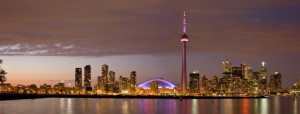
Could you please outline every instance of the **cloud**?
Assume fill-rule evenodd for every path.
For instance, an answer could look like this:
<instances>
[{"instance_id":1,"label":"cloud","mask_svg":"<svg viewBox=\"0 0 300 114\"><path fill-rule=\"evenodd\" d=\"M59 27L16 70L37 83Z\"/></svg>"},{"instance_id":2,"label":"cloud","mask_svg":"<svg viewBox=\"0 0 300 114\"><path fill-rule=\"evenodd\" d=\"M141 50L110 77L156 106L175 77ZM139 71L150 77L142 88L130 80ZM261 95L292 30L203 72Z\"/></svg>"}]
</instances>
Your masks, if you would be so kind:
<instances>
[{"instance_id":1,"label":"cloud","mask_svg":"<svg viewBox=\"0 0 300 114\"><path fill-rule=\"evenodd\" d=\"M36 0L29 1L15 1L11 0L0 3L0 55L35 55L80 56L98 56L121 55L131 55L148 54L152 55L171 54L176 54L180 53L181 43L180 44L182 12L187 10L187 28L190 39L188 46L189 53L218 53L250 55L258 56L256 55L295 53L300 52L300 32L300 16L296 13L300 11L300 4L296 1L258 1L254 0L246 3L237 1L233 2L214 2L210 1L204 2L198 1L189 2L147 1L137 1L119 4L119 1L91 1L87 2L77 1L52 1L50 0L41 2Z\"/></svg>"}]
</instances>

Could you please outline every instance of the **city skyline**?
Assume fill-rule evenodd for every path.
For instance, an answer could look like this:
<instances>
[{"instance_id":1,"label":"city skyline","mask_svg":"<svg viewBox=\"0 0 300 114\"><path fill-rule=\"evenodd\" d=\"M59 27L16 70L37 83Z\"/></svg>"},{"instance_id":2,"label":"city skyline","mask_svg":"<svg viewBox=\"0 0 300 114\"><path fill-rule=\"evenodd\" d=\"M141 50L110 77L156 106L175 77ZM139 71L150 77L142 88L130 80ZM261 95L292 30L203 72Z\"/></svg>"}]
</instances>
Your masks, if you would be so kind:
<instances>
[{"instance_id":1,"label":"city skyline","mask_svg":"<svg viewBox=\"0 0 300 114\"><path fill-rule=\"evenodd\" d=\"M15 2L6 1L1 5L0 48L1 57L4 61L3 67L7 72L8 82L22 80L51 80L74 79L74 67L82 67L88 64L92 65L92 80L96 80L96 76L101 74L101 64L109 64L118 75L129 76L131 71L137 71L139 76L138 83L149 79L162 77L173 82L180 82L181 48L180 38L181 32L182 12L187 11L189 15L187 18L189 35L192 39L187 48L187 74L197 69L199 73L211 77L215 75L220 77L222 73L222 63L228 55L230 60L234 67L244 63L253 67L255 71L259 71L261 61L265 61L268 69L268 76L277 71L282 73L283 87L287 87L300 77L298 70L300 63L299 44L300 16L296 13L300 11L299 2L291 1L275 1L269 2L253 1L244 3L240 2L220 2L174 2L170 3L158 1L145 2L139 1L134 4L122 4L111 2L87 2L83 3L75 1L71 4L62 1L57 3L52 1L42 2L36 1L29 3L23 1Z\"/></svg>"}]
</instances>

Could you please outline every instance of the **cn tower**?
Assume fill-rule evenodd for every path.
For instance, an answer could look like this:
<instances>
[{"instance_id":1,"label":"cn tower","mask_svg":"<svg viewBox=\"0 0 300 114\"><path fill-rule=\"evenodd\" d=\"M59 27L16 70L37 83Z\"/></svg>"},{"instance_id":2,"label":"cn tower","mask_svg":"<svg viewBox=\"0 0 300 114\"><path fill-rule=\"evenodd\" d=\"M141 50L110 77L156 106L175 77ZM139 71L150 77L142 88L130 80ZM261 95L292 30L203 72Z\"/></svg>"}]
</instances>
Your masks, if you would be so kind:
<instances>
[{"instance_id":1,"label":"cn tower","mask_svg":"<svg viewBox=\"0 0 300 114\"><path fill-rule=\"evenodd\" d=\"M182 69L181 84L181 92L182 94L186 94L187 90L187 78L186 74L187 76L186 69L186 44L188 41L188 36L186 34L186 16L184 11L183 20L183 34L181 38L181 42L183 43L182 62Z\"/></svg>"}]
</instances>

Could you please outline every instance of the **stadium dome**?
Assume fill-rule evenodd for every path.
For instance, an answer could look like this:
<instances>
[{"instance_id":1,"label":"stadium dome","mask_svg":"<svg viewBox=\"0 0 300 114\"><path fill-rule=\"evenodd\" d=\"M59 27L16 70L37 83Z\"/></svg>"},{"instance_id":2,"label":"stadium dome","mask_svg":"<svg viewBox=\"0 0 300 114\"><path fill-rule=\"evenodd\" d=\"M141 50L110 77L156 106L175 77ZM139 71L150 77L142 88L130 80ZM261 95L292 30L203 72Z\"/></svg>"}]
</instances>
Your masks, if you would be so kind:
<instances>
[{"instance_id":1,"label":"stadium dome","mask_svg":"<svg viewBox=\"0 0 300 114\"><path fill-rule=\"evenodd\" d=\"M151 88L151 87L150 83L154 81L158 83L158 88L165 88L174 89L176 86L170 82L166 80L160 79L150 79L152 80L148 80L138 85L138 87L143 89L150 88Z\"/></svg>"}]
</instances>

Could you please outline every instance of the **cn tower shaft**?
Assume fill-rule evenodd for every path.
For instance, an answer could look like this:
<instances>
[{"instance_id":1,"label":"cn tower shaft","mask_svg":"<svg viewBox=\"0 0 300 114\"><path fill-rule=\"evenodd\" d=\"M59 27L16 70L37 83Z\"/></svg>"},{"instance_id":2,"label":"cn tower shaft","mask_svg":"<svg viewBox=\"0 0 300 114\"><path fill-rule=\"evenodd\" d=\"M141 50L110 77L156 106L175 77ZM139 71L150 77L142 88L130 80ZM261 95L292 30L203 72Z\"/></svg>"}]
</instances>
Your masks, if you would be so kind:
<instances>
[{"instance_id":1,"label":"cn tower shaft","mask_svg":"<svg viewBox=\"0 0 300 114\"><path fill-rule=\"evenodd\" d=\"M183 50L182 55L182 70L181 85L181 89L183 94L185 94L187 90L186 91L187 87L187 81L186 77L187 79L186 73L187 75L186 70L186 42L183 42L183 47L181 48L183 48L182 52Z\"/></svg>"}]
</instances>

